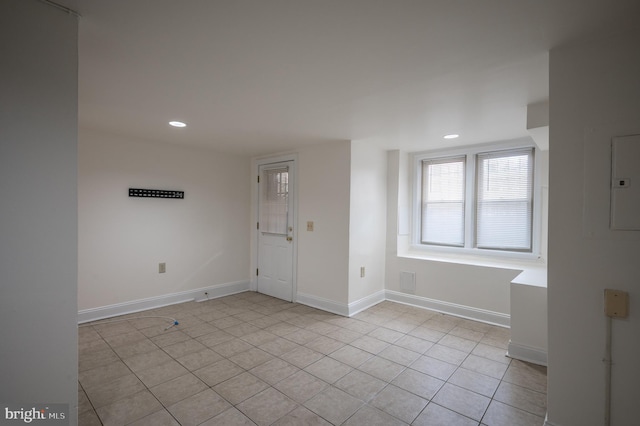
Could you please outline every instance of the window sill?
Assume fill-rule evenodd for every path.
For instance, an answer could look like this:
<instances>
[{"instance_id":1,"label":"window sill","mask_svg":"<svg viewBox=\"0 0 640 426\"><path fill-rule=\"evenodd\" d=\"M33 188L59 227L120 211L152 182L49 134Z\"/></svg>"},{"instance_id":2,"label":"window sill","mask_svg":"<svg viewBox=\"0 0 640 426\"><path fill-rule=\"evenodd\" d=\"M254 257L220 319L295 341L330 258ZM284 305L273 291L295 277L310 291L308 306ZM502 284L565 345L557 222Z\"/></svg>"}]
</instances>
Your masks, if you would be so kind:
<instances>
[{"instance_id":1,"label":"window sill","mask_svg":"<svg viewBox=\"0 0 640 426\"><path fill-rule=\"evenodd\" d=\"M512 284L516 284L520 285L536 287L547 288L547 271L546 267L540 267L536 268L529 268L524 270L516 277L511 281Z\"/></svg>"},{"instance_id":2,"label":"window sill","mask_svg":"<svg viewBox=\"0 0 640 426\"><path fill-rule=\"evenodd\" d=\"M422 246L413 245L406 251L398 253L398 257L403 258L441 262L473 266L489 267L494 268L528 271L532 274L536 271L544 271L545 285L546 287L546 264L543 259L539 256L527 253L513 253L495 252L478 254L471 250L439 248L425 248ZM539 280L531 278L534 282ZM537 272L539 275L543 272Z\"/></svg>"}]
</instances>

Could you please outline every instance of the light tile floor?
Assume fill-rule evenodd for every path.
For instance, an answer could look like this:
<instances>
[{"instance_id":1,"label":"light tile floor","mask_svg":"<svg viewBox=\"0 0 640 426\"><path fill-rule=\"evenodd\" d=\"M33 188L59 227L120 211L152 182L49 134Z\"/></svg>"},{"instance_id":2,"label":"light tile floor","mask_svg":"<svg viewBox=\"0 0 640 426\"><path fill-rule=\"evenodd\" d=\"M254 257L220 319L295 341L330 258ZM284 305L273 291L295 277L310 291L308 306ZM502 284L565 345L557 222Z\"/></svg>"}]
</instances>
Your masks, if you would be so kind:
<instances>
[{"instance_id":1,"label":"light tile floor","mask_svg":"<svg viewBox=\"0 0 640 426\"><path fill-rule=\"evenodd\" d=\"M79 328L79 425L225 425L347 425L542 426L546 411L546 369L505 357L509 330L391 302L383 302L349 319L298 304L285 302L252 291L200 303L189 302L121 317L127 321L104 324L95 323ZM169 320L143 316L171 316L180 322L166 331Z\"/></svg>"}]
</instances>

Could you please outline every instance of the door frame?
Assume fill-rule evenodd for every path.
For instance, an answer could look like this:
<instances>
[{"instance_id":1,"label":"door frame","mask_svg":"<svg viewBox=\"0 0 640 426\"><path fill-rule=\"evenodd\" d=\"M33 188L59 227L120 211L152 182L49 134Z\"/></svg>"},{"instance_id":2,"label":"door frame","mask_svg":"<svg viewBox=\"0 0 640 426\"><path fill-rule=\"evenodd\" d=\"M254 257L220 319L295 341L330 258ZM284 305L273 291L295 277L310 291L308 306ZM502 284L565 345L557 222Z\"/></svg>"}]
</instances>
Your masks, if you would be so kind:
<instances>
[{"instance_id":1,"label":"door frame","mask_svg":"<svg viewBox=\"0 0 640 426\"><path fill-rule=\"evenodd\" d=\"M258 291L258 278L256 274L258 267L259 246L258 243L258 230L256 225L259 221L259 201L258 178L261 166L289 161L293 163L289 172L292 176L293 184L289 188L289 193L293 195L293 219L292 264L292 302L297 302L297 280L298 238L299 234L298 221L298 155L295 153L281 155L255 158L252 162L251 169L252 219L251 228L251 246L254 248L251 250L250 273L251 278L250 283L250 290L254 291Z\"/></svg>"}]
</instances>

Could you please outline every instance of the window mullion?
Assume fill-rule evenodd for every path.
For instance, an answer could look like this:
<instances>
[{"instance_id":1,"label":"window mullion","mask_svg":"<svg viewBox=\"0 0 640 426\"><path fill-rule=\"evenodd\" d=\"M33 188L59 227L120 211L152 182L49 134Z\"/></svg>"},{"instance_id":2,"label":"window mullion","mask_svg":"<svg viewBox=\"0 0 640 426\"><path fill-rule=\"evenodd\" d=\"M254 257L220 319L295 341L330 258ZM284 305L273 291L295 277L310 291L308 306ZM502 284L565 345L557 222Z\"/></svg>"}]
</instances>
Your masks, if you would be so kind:
<instances>
[{"instance_id":1,"label":"window mullion","mask_svg":"<svg viewBox=\"0 0 640 426\"><path fill-rule=\"evenodd\" d=\"M422 222L421 224L422 212L422 183L423 179L422 172L423 168L421 159L415 159L413 166L414 170L414 180L413 209L412 232L412 239L414 244L421 244Z\"/></svg>"},{"instance_id":2,"label":"window mullion","mask_svg":"<svg viewBox=\"0 0 640 426\"><path fill-rule=\"evenodd\" d=\"M465 248L473 248L475 245L475 228L474 224L475 218L475 192L476 188L475 181L475 155L467 155L466 161L465 192Z\"/></svg>"},{"instance_id":3,"label":"window mullion","mask_svg":"<svg viewBox=\"0 0 640 426\"><path fill-rule=\"evenodd\" d=\"M532 170L533 190L531 201L533 205L532 232L532 253L541 253L541 234L539 230L542 229L542 208L541 204L543 201L543 193L542 195L543 188L541 180L541 162L536 157L537 151L533 150L531 157L534 166Z\"/></svg>"}]
</instances>

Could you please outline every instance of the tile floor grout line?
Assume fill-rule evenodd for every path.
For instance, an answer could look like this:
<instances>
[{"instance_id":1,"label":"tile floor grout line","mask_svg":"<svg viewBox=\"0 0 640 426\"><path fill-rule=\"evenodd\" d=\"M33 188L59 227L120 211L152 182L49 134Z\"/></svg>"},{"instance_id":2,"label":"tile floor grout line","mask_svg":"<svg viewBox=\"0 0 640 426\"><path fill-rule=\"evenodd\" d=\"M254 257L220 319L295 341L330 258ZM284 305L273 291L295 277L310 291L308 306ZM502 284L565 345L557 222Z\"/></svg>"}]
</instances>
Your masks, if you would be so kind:
<instances>
[{"instance_id":1,"label":"tile floor grout line","mask_svg":"<svg viewBox=\"0 0 640 426\"><path fill-rule=\"evenodd\" d=\"M138 393L142 392L145 390L150 394L160 403L163 408L165 408L160 401L156 398L155 394L152 393L148 387L138 376L130 367L115 349L109 342L105 340L103 336L101 335L102 338L105 342L111 349L116 355L122 364L124 364L130 372L130 373L134 375L139 382L144 386L144 390L139 391L141 392L135 392ZM98 416L98 417L102 424L105 424L102 420L99 415ZM129 422L129 424L139 420L142 420L140 419L136 419L132 422ZM123 399L127 397L128 396L122 396L124 397L120 399ZM126 323L129 324L129 322L127 319ZM120 400L116 400L112 402L116 402ZM100 333L96 329L96 332ZM96 413L98 415L97 410L96 409ZM116 378L114 381L117 380ZM170 411L169 414L171 415ZM143 418L146 417L145 415ZM138 331L137 328L136 331ZM108 404L109 405L112 403Z\"/></svg>"},{"instance_id":2,"label":"tile floor grout line","mask_svg":"<svg viewBox=\"0 0 640 426\"><path fill-rule=\"evenodd\" d=\"M100 420L95 407L93 403L89 397L81 383L78 380L78 385L81 387L82 391L85 395L88 401L91 406L91 408L102 425L102 421ZM79 412L78 414L80 414Z\"/></svg>"},{"instance_id":3,"label":"tile floor grout line","mask_svg":"<svg viewBox=\"0 0 640 426\"><path fill-rule=\"evenodd\" d=\"M447 319L446 315L439 316L436 314L422 319L420 323L417 324L412 322L410 327L402 327L398 325L397 329L385 327L384 317L390 318L391 321L400 321L400 318L410 310L401 311L397 311L390 309L385 313L385 309L378 309L368 316L352 319L359 322L354 324L361 323L363 328L365 323L376 328L374 328L364 333L355 331L343 325L339 326L335 323L328 322L332 319L351 319L344 317L338 317L331 315L318 314L320 312L312 308L300 309L297 311L289 313L297 316L295 317L288 317L278 316L280 317L271 319L276 322L270 325L263 327L261 327L251 323L251 322L264 317L270 317L291 309L295 309L304 305L293 305L289 306L285 309L270 310L268 314L263 314L268 308L266 305L261 305L258 303L254 303L244 310L247 312L253 312L263 316L255 318L251 318L254 317L238 311L239 307L242 306L241 300L231 300L238 303L226 304L227 308L220 311L226 314L225 318L232 317L241 322L237 325L247 324L257 329L250 333L246 333L238 335L234 334L232 339L237 339L247 344L253 349L264 350L260 347L261 343L251 343L248 341L241 338L254 332L258 332L276 324L285 323L297 327L298 331L305 330L312 333L316 332L316 336L313 339L301 341L291 340L289 335L297 332L295 331L281 335L277 334L275 339L282 338L295 344L295 348L277 355L268 352L270 359L251 366L252 367L248 370L237 364L243 372L247 372L255 376L250 370L260 366L274 359L279 359L290 365L290 364L281 357L300 348L305 348L321 355L321 358L302 368L298 368L298 371L306 371L305 369L314 363L326 359L334 360L348 366L350 368L350 372L339 378L332 383L327 384L328 388L340 389L335 386L335 384L344 377L354 371L358 371L368 375L366 371L361 370L362 366L373 359L377 359L392 363L402 367L394 376L383 380L384 386L371 396L365 401L361 400L363 404L387 414L394 418L403 421L393 415L370 404L378 395L393 384L392 382L400 375L409 370L420 373L418 371L411 368L418 360L424 357L435 360L442 361L435 358L430 357L427 353L430 349L436 345L440 345L453 350L461 350L441 342L446 336L450 336L460 339L472 341L475 343L469 350L465 350L466 356L459 362L461 363L449 364L456 368L448 375L447 380L436 379L442 381L442 384L429 400L411 391L405 390L411 394L426 401L426 404L421 411L417 413L413 419L414 422L426 409L431 404L439 406L439 404L434 402L433 400L442 390L447 383L486 398L488 398L489 403L485 409L480 421L483 420L491 403L494 401L499 402L513 408L530 414L538 417L536 414L518 407L496 400L495 397L499 387L504 383L519 387L528 391L532 391L544 395L543 393L518 384L504 381L505 376L512 364L512 359L505 365L505 369L498 381L498 384L490 397L488 397L473 390L458 386L449 381L458 371L463 370L472 372L481 376L486 376L483 374L474 370L468 370L461 365L472 355L493 362L498 362L472 352L481 344L502 350L503 348L494 346L489 342L481 342L488 336L488 332L493 329L485 329L488 331L473 330L475 329L464 327L469 324L463 321L469 321L467 320L458 320L452 321L454 325L446 332L440 331L424 325L431 320L438 319ZM368 359L357 363L357 365L345 364L341 361L331 356L333 354L337 351L346 347L348 347L368 354ZM351 343L365 336L379 340L387 345L381 350L379 350L374 353L367 351L369 350L364 351ZM391 354L386 358L380 354L391 347L394 347L401 351L409 351L418 354L418 357L406 364L396 362ZM318 352L306 346L319 338L333 339L333 341L338 342L341 346L326 353L322 352ZM430 346L427 349L416 352L412 349L397 345L398 341L408 336L410 336L417 341L421 341ZM424 326L424 328L443 334L434 342L425 340L408 334ZM354 332L361 336L347 342L330 337L327 335L340 330L349 330L350 332ZM478 340L470 340L455 334L451 334L452 331L459 328L482 334L480 335ZM370 335L376 331L381 329L399 334L399 337L394 339L392 334L390 340L382 340L378 339L372 335ZM139 380L137 373L133 372L129 366L124 362L124 358L117 352L115 352L114 348L99 331L95 330L95 331L111 350L116 354L119 361L125 364L128 370ZM158 346L152 339L152 337L145 335L144 339L148 340L152 343L171 359L177 362L177 358L167 352L166 348L175 344L176 345L183 342L177 342L162 346ZM295 318L305 316L305 314L310 314L306 323L306 326L298 327ZM321 325L314 328L310 328L322 322L330 325L330 328L337 326L338 328L331 331L322 331L322 326ZM196 318L204 324L208 324L215 327L210 321L205 321L198 317L198 315L206 315L206 313L201 312L197 314L188 314ZM166 411L168 410L144 382L143 381L144 388L151 393ZM267 383L268 387L266 389L272 388L282 394L278 389L274 387L278 382L286 379L286 377L274 383ZM196 341L203 344L196 339L202 336L192 337L188 333L184 333L189 337L183 341ZM235 364L235 362L230 359L233 355L225 356L221 354L217 354L221 357L220 361L225 359ZM233 407L235 408L239 404L234 405L220 394L219 396ZM345 421L354 416L363 407L361 406L356 412L351 414ZM296 403L296 407L300 407L308 410L303 403L300 404ZM187 368L188 374L195 375L193 370ZM212 347L205 344L206 349L212 350L217 353ZM207 384L207 389L210 389L217 394L213 387ZM323 382L322 378L311 374L319 380ZM233 377L219 383L220 384L233 379ZM236 317L241 316L244 318L248 318L248 321ZM159 383L158 385L174 379L173 378ZM379 315L379 312L384 312L386 315ZM177 402L182 401L190 397L188 396ZM92 407L95 411L93 404L89 398ZM251 398L250 396L239 403ZM256 309L259 309L263 311L259 313ZM184 356L188 354L188 352L180 355ZM370 322L366 321L366 319L372 320ZM136 329L135 331L141 331L141 329ZM443 408L450 410L447 406ZM289 413L296 409L294 407ZM499 338L496 336L496 343ZM196 375L199 380L203 380ZM217 329L221 331L226 329ZM384 333L384 331L380 331L379 333ZM260 307L264 306L264 310ZM431 325L435 325L435 321ZM88 399L88 394L85 393ZM178 364L182 365L179 361ZM177 330L182 332L182 330ZM428 375L430 377L434 376Z\"/></svg>"}]
</instances>

